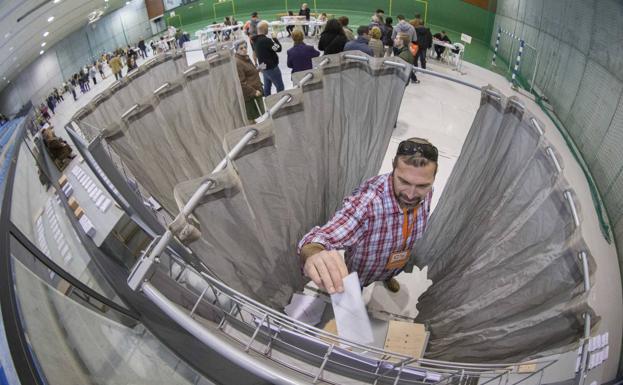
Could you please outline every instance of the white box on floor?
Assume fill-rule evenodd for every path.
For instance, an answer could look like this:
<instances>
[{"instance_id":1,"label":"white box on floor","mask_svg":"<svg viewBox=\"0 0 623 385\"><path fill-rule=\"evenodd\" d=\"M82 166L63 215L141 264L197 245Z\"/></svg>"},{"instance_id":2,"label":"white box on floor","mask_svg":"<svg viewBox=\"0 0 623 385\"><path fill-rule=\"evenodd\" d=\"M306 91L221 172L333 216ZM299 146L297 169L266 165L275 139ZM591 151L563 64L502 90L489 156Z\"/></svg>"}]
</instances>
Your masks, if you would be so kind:
<instances>
[{"instance_id":1,"label":"white box on floor","mask_svg":"<svg viewBox=\"0 0 623 385\"><path fill-rule=\"evenodd\" d=\"M105 196L103 195L101 195L96 202L96 207L97 205L100 209L101 207L101 206L105 199Z\"/></svg>"},{"instance_id":2,"label":"white box on floor","mask_svg":"<svg viewBox=\"0 0 623 385\"><path fill-rule=\"evenodd\" d=\"M101 190L97 188L96 188L93 193L92 200L97 201L103 194Z\"/></svg>"},{"instance_id":3,"label":"white box on floor","mask_svg":"<svg viewBox=\"0 0 623 385\"><path fill-rule=\"evenodd\" d=\"M96 231L95 228L92 223L86 215L83 215L79 220L79 222L81 226L84 231L89 237L93 237L94 236Z\"/></svg>"},{"instance_id":4,"label":"white box on floor","mask_svg":"<svg viewBox=\"0 0 623 385\"><path fill-rule=\"evenodd\" d=\"M69 183L67 183L63 188L62 190L66 197L70 197L73 193L74 190L73 189L72 185Z\"/></svg>"},{"instance_id":5,"label":"white box on floor","mask_svg":"<svg viewBox=\"0 0 623 385\"><path fill-rule=\"evenodd\" d=\"M102 212L106 212L106 210L110 207L112 202L111 199L107 198L103 201L103 202L100 207L100 209Z\"/></svg>"}]
</instances>

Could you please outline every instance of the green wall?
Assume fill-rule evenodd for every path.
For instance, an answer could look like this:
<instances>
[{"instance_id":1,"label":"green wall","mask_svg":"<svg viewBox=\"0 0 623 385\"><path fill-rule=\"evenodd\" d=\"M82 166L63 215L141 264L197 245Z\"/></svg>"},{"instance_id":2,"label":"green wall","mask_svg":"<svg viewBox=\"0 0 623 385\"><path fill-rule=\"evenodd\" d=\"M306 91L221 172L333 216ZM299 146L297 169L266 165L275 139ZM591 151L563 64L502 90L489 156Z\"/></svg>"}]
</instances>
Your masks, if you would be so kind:
<instances>
[{"instance_id":1,"label":"green wall","mask_svg":"<svg viewBox=\"0 0 623 385\"><path fill-rule=\"evenodd\" d=\"M333 15L362 16L364 21L378 8L382 9L389 15L395 16L401 14L411 19L416 13L427 14L427 24L438 26L460 33L466 33L479 40L485 42L490 40L495 14L495 9L485 10L460 0L433 0L429 1L401 0L363 0L359 1L345 0L309 0L308 3L313 12L326 12ZM289 0L239 0L227 1L220 3L214 0L199 0L190 4L173 9L177 17L169 19L169 12L164 16L168 24L185 27L192 24L203 23L207 25L215 21L222 21L224 17L233 14L240 20L247 20L253 11L258 11L260 15L268 19L274 19L277 13L284 13L288 10L297 11L302 2ZM489 3L495 4L493 0Z\"/></svg>"}]
</instances>

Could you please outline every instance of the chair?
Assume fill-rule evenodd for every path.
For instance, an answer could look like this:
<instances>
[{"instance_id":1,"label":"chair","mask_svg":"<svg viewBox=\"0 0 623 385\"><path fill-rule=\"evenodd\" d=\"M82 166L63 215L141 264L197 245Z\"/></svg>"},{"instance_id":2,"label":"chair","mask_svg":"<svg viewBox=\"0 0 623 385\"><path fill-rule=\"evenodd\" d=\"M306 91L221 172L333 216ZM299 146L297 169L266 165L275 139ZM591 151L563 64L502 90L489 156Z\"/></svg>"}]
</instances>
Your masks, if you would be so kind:
<instances>
[{"instance_id":1,"label":"chair","mask_svg":"<svg viewBox=\"0 0 623 385\"><path fill-rule=\"evenodd\" d=\"M465 45L461 43L454 43L453 45L455 46L455 50L458 49L457 53L453 52L453 50L445 50L447 51L452 64L458 68L460 65L463 55L465 47Z\"/></svg>"}]
</instances>

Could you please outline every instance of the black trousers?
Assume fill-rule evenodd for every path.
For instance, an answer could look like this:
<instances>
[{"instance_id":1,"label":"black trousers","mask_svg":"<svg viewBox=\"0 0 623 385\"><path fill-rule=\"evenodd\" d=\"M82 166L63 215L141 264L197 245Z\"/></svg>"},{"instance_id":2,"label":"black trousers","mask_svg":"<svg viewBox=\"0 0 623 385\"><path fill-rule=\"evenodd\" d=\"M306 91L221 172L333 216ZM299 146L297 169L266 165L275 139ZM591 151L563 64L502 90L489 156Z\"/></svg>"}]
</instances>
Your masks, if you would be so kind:
<instances>
[{"instance_id":1,"label":"black trousers","mask_svg":"<svg viewBox=\"0 0 623 385\"><path fill-rule=\"evenodd\" d=\"M426 69L426 51L428 50L420 48L417 53L415 57L415 65L418 66L418 60L420 61L420 65L419 65L422 69Z\"/></svg>"}]
</instances>

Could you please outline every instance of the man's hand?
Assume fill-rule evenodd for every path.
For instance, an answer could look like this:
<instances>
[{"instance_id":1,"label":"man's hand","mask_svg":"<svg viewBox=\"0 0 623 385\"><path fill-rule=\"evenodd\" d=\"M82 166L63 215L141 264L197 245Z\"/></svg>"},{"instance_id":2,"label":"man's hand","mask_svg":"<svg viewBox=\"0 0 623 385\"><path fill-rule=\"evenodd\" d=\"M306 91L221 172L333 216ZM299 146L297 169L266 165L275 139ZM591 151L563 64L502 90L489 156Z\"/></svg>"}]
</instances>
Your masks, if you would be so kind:
<instances>
[{"instance_id":1,"label":"man's hand","mask_svg":"<svg viewBox=\"0 0 623 385\"><path fill-rule=\"evenodd\" d=\"M348 275L348 270L342 257L337 250L323 250L310 256L305 260L304 269L305 275L311 279L317 285L321 288L326 288L329 294L333 294L337 292L343 292L343 278Z\"/></svg>"}]
</instances>

